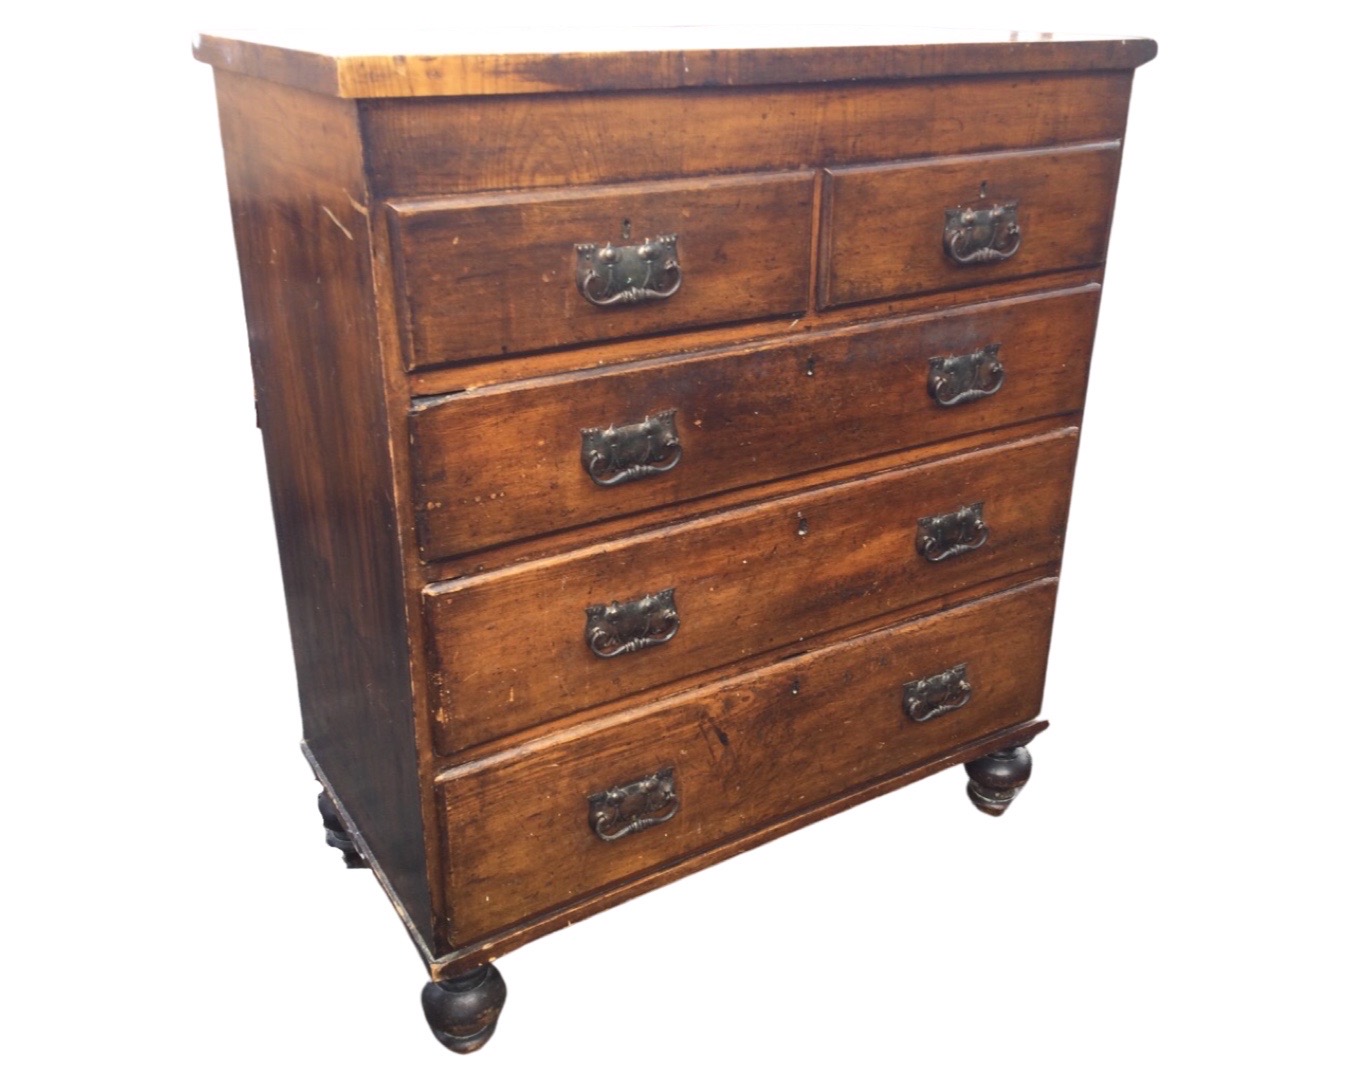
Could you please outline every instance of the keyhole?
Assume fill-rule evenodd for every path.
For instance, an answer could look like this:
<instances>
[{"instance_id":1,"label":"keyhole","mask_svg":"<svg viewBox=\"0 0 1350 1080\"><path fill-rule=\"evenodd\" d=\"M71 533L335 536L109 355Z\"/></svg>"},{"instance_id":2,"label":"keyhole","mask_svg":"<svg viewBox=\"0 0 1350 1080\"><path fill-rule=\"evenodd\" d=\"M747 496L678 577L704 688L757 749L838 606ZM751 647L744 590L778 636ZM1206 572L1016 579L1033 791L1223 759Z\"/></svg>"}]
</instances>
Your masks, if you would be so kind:
<instances>
[{"instance_id":1,"label":"keyhole","mask_svg":"<svg viewBox=\"0 0 1350 1080\"><path fill-rule=\"evenodd\" d=\"M808 533L809 529L807 520L803 517L799 519L796 530L797 537L804 538Z\"/></svg>"},{"instance_id":2,"label":"keyhole","mask_svg":"<svg viewBox=\"0 0 1350 1080\"><path fill-rule=\"evenodd\" d=\"M816 361L814 357L809 357L806 364L805 373L808 377L814 376L815 372L815 367Z\"/></svg>"},{"instance_id":3,"label":"keyhole","mask_svg":"<svg viewBox=\"0 0 1350 1080\"><path fill-rule=\"evenodd\" d=\"M631 239L632 231L631 220L626 218L622 221L621 230L621 237L623 240L627 240Z\"/></svg>"},{"instance_id":4,"label":"keyhole","mask_svg":"<svg viewBox=\"0 0 1350 1080\"><path fill-rule=\"evenodd\" d=\"M982 181L980 185L979 198L983 199L987 198L987 181Z\"/></svg>"}]
</instances>

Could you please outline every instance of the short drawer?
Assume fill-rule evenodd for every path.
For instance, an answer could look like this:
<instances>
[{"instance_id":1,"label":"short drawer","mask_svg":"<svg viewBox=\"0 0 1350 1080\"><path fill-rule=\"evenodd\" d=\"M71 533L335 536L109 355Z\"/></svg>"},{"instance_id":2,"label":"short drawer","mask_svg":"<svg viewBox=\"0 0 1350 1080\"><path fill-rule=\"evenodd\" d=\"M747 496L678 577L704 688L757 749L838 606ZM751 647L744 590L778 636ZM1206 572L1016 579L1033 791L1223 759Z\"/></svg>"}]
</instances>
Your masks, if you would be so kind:
<instances>
[{"instance_id":1,"label":"short drawer","mask_svg":"<svg viewBox=\"0 0 1350 1080\"><path fill-rule=\"evenodd\" d=\"M805 172L678 181L436 199L396 200L388 204L407 367L414 369L460 360L514 354L617 338L801 312L808 306L814 176Z\"/></svg>"},{"instance_id":2,"label":"short drawer","mask_svg":"<svg viewBox=\"0 0 1350 1080\"><path fill-rule=\"evenodd\" d=\"M465 944L536 915L579 901L590 893L740 837L1033 717L1040 709L1056 583L1047 580L734 677L606 721L564 738L538 741L509 756L459 767L444 775L438 791L450 859L448 899L453 944Z\"/></svg>"},{"instance_id":3,"label":"short drawer","mask_svg":"<svg viewBox=\"0 0 1350 1080\"><path fill-rule=\"evenodd\" d=\"M830 306L950 289L997 280L1100 264L1104 262L1120 159L1119 141L1077 147L942 158L937 160L826 170L820 304Z\"/></svg>"},{"instance_id":4,"label":"short drawer","mask_svg":"<svg viewBox=\"0 0 1350 1080\"><path fill-rule=\"evenodd\" d=\"M1070 292L973 306L936 315L809 335L773 344L639 363L453 395L416 408L410 421L421 554L428 559L442 558L995 427L1078 410L1082 407L1100 290L1093 284Z\"/></svg>"},{"instance_id":5,"label":"short drawer","mask_svg":"<svg viewBox=\"0 0 1350 1080\"><path fill-rule=\"evenodd\" d=\"M865 477L514 567L429 586L423 595L430 647L430 689L439 751L451 753L561 717L971 586L1056 562L1061 552L1078 430L1066 427L1053 433Z\"/></svg>"}]
</instances>

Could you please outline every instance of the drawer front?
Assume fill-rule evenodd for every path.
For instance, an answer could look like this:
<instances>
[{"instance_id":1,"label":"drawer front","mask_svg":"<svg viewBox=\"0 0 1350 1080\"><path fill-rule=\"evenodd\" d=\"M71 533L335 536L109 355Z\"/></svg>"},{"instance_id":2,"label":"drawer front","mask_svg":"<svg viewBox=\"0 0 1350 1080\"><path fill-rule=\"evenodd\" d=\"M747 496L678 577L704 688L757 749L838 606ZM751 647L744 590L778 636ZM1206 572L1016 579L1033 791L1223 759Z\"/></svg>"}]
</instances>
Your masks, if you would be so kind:
<instances>
[{"instance_id":1,"label":"drawer front","mask_svg":"<svg viewBox=\"0 0 1350 1080\"><path fill-rule=\"evenodd\" d=\"M427 587L424 597L430 644L431 691L440 752L450 753L557 718L964 588L1055 562L1061 551L1078 430L1068 427L1052 434L891 471L575 551L530 564Z\"/></svg>"},{"instance_id":2,"label":"drawer front","mask_svg":"<svg viewBox=\"0 0 1350 1080\"><path fill-rule=\"evenodd\" d=\"M427 559L442 558L990 428L1081 409L1100 291L1095 285L1064 294L999 302L932 316L806 336L791 342L643 363L451 396L413 413L411 427L421 550Z\"/></svg>"},{"instance_id":3,"label":"drawer front","mask_svg":"<svg viewBox=\"0 0 1350 1080\"><path fill-rule=\"evenodd\" d=\"M822 307L957 288L972 284L1100 264L1105 258L1120 157L1119 142L1074 148L947 158L934 161L827 170L825 181L825 219L820 294Z\"/></svg>"},{"instance_id":4,"label":"drawer front","mask_svg":"<svg viewBox=\"0 0 1350 1080\"><path fill-rule=\"evenodd\" d=\"M470 764L448 773L438 788L450 859L449 904L452 940L458 946L596 891L748 833L1035 716L1040 706L1056 585L1052 579L798 657L682 695L564 739L543 740L505 759Z\"/></svg>"},{"instance_id":5,"label":"drawer front","mask_svg":"<svg viewBox=\"0 0 1350 1080\"><path fill-rule=\"evenodd\" d=\"M977 79L931 79L606 93L367 100L360 104L370 177L381 196L434 196L488 189L515 189L662 179L677 176L784 171L810 163L841 165L1116 139L1125 131L1131 75L1127 70L985 77Z\"/></svg>"},{"instance_id":6,"label":"drawer front","mask_svg":"<svg viewBox=\"0 0 1350 1080\"><path fill-rule=\"evenodd\" d=\"M604 187L580 194L575 190L390 202L391 240L397 273L407 367L416 369L452 361L514 354L617 338L801 312L808 304L814 177L809 172Z\"/></svg>"}]
</instances>

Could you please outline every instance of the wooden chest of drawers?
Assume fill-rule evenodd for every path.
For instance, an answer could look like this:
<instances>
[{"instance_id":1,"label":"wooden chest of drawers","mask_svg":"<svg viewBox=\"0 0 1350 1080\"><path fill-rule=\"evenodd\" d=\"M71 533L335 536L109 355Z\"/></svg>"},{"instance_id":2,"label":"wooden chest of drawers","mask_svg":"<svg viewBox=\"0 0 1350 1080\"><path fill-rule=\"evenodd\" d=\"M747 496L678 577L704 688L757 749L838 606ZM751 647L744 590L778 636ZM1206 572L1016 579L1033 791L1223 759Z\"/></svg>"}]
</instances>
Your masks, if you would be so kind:
<instances>
[{"instance_id":1,"label":"wooden chest of drawers","mask_svg":"<svg viewBox=\"0 0 1350 1080\"><path fill-rule=\"evenodd\" d=\"M384 885L431 970L422 1001L434 1033L451 1050L476 1050L491 1035L506 992L492 959L558 927L835 811L961 762L977 807L1001 815L1030 775L1069 497L1133 69L1155 54L1152 41L987 41L809 49L356 56L209 36L196 49L215 72L252 355L301 694L305 738L330 842Z\"/></svg>"}]
</instances>

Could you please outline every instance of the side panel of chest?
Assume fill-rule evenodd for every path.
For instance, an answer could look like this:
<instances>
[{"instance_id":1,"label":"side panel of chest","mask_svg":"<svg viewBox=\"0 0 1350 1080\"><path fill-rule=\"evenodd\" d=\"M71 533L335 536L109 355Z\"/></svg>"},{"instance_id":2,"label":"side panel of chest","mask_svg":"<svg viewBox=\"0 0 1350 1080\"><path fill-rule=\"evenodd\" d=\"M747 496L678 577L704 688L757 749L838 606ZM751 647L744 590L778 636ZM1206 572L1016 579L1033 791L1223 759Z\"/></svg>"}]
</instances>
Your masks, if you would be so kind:
<instances>
[{"instance_id":1,"label":"side panel of chest","mask_svg":"<svg viewBox=\"0 0 1350 1080\"><path fill-rule=\"evenodd\" d=\"M372 291L371 244L354 105L226 72L217 72L217 93L262 433L295 658L306 746L332 785L417 932L428 942L434 935L412 703L402 555L397 542L395 500L400 479L393 469Z\"/></svg>"}]
</instances>

